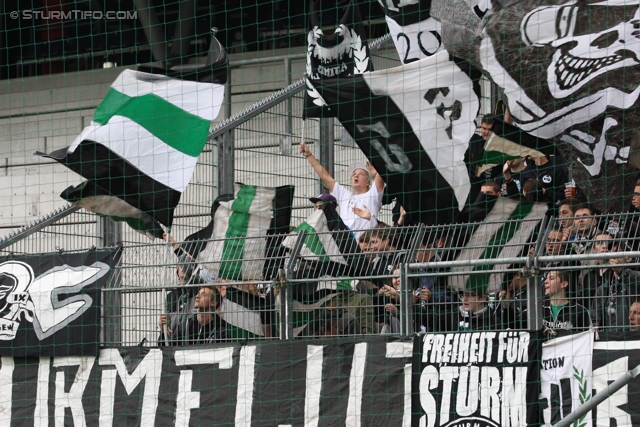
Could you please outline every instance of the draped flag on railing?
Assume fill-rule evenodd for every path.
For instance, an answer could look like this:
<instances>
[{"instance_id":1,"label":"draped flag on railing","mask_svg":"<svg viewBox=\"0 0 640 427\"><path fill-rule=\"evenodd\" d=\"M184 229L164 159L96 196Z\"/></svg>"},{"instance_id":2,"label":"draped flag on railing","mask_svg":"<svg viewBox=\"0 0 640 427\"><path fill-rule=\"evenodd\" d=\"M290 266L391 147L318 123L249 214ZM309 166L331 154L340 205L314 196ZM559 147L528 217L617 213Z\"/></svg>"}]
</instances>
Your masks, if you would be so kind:
<instances>
[{"instance_id":1,"label":"draped flag on railing","mask_svg":"<svg viewBox=\"0 0 640 427\"><path fill-rule=\"evenodd\" d=\"M101 305L101 290L108 282L113 268L118 265L121 252L116 250L91 251L81 253L40 254L29 256L13 256L0 258L0 303L3 307L0 317L0 355L18 357L63 356L84 356L97 355L100 345Z\"/></svg>"},{"instance_id":2,"label":"draped flag on railing","mask_svg":"<svg viewBox=\"0 0 640 427\"><path fill-rule=\"evenodd\" d=\"M293 195L293 186L263 187L236 183L233 200L220 201L213 219L213 233L209 242L197 255L197 262L220 278L227 280L260 280L264 279L265 260L270 251L275 245L268 237L288 229Z\"/></svg>"},{"instance_id":3,"label":"draped flag on railing","mask_svg":"<svg viewBox=\"0 0 640 427\"><path fill-rule=\"evenodd\" d=\"M409 2L395 2L387 0L378 0L382 6L387 24L401 62L407 64L433 55L444 49L440 33L441 24L430 16L431 0L420 0Z\"/></svg>"},{"instance_id":4,"label":"draped flag on railing","mask_svg":"<svg viewBox=\"0 0 640 427\"><path fill-rule=\"evenodd\" d=\"M385 180L390 198L395 196L410 216L410 223L421 222L428 225L452 223L456 213L464 206L470 189L470 180L463 158L476 129L475 119L479 109L479 73L467 63L455 63L445 51L431 57L395 68L358 75L350 78L324 79L314 84L323 99L334 111L342 124Z\"/></svg>"},{"instance_id":5,"label":"draped flag on railing","mask_svg":"<svg viewBox=\"0 0 640 427\"><path fill-rule=\"evenodd\" d=\"M36 153L54 159L90 181L93 185L86 195L84 184L77 188L70 187L61 195L70 201L100 214L136 220L145 219L145 214L167 227L172 225L174 210L190 180L198 158L208 138L211 121L218 116L224 97L224 87L227 77L226 66L228 61L226 53L216 38L212 36L211 49L206 65L189 72L152 69L152 73L126 70L119 75L98 107L91 122L74 141L71 146L48 154ZM84 201L83 196L91 197L92 201Z\"/></svg>"},{"instance_id":6,"label":"draped flag on railing","mask_svg":"<svg viewBox=\"0 0 640 427\"><path fill-rule=\"evenodd\" d=\"M460 228L457 234L452 238L451 246L462 248L455 259L459 260L488 260L502 258L512 258L522 255L534 232L539 228L540 222L545 215L548 208L546 203L534 203L503 197L499 197L487 207L485 217L475 216L474 220L481 221L470 225L469 229ZM509 266L503 264L499 265L484 264L473 267L472 274L459 274L470 270L468 266L452 267L452 274L449 278L449 288L453 290L465 290L482 293L489 292L496 292L502 290L503 270Z\"/></svg>"},{"instance_id":7,"label":"draped flag on railing","mask_svg":"<svg viewBox=\"0 0 640 427\"><path fill-rule=\"evenodd\" d=\"M346 8L338 26L332 34L325 34L313 0L310 1L307 25L308 29L307 38L307 56L306 73L309 80L313 81L325 78L347 77L373 70L366 34L358 6L352 2ZM324 106L312 85L308 85L305 97L304 117L335 117L335 113Z\"/></svg>"}]
</instances>

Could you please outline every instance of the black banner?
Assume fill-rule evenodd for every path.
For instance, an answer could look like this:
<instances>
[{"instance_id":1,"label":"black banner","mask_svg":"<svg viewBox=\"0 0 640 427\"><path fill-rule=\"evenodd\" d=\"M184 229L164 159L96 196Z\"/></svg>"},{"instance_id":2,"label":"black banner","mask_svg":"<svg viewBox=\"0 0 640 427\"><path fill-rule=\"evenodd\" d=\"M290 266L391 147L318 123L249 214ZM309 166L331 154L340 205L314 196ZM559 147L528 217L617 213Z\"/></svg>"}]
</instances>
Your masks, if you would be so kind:
<instances>
[{"instance_id":1,"label":"black banner","mask_svg":"<svg viewBox=\"0 0 640 427\"><path fill-rule=\"evenodd\" d=\"M594 343L592 362L592 391L593 395L600 393L609 385L629 371L640 367L640 332L623 334L607 333L607 341L598 341ZM593 425L606 426L640 425L640 381L636 378L599 405L592 413L593 419Z\"/></svg>"},{"instance_id":2,"label":"black banner","mask_svg":"<svg viewBox=\"0 0 640 427\"><path fill-rule=\"evenodd\" d=\"M63 253L22 256L0 257L0 355L19 357L44 356L97 355L99 346L101 289L109 280L111 269L118 263L120 251L90 251L82 253Z\"/></svg>"},{"instance_id":3,"label":"black banner","mask_svg":"<svg viewBox=\"0 0 640 427\"><path fill-rule=\"evenodd\" d=\"M414 343L412 390L412 426L468 426L480 427L538 425L539 343L538 335L533 332L510 331L492 332L482 332L431 334L416 337Z\"/></svg>"},{"instance_id":4,"label":"black banner","mask_svg":"<svg viewBox=\"0 0 640 427\"><path fill-rule=\"evenodd\" d=\"M389 426L407 425L410 415L412 341L407 339L378 336L360 339L348 338L290 342L266 341L244 345L239 344L156 348L139 347L101 349L100 356L28 359L1 358L0 377L4 396L0 395L0 426L46 425L127 426L223 425L248 426L334 426L338 425Z\"/></svg>"}]
</instances>

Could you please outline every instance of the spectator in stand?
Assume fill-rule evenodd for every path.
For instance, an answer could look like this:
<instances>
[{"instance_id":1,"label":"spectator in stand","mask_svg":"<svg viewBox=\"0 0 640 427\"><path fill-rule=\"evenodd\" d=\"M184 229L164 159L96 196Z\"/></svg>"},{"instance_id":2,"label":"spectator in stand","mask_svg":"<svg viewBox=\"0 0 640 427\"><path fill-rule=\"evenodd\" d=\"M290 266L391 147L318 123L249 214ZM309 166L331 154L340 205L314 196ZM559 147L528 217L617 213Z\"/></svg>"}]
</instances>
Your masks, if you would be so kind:
<instances>
[{"instance_id":1,"label":"spectator in stand","mask_svg":"<svg viewBox=\"0 0 640 427\"><path fill-rule=\"evenodd\" d=\"M597 268L581 268L580 273L578 290L577 294L583 305L590 308L597 289L602 283L602 277L606 270L609 263L608 260L600 259L602 260L582 261L579 263L583 266L600 266ZM598 254L613 252L617 251L616 243L613 236L607 232L599 231L595 235L593 244L589 253Z\"/></svg>"},{"instance_id":2,"label":"spectator in stand","mask_svg":"<svg viewBox=\"0 0 640 427\"><path fill-rule=\"evenodd\" d=\"M191 286L204 283L198 275L193 275L194 264L189 263L185 265L178 265L176 271L178 278L179 287L174 289L167 293L166 302L166 314L162 314L157 322L160 329L160 334L158 338L158 345L179 345L178 338L184 335L181 329L189 317L193 316L197 290L199 288ZM165 325L167 334L165 337Z\"/></svg>"},{"instance_id":3,"label":"spectator in stand","mask_svg":"<svg viewBox=\"0 0 640 427\"><path fill-rule=\"evenodd\" d=\"M313 203L314 203L316 209L322 209L322 206L326 203L331 203L336 209L338 206L335 197L329 194L321 194L318 196L309 198L309 200Z\"/></svg>"},{"instance_id":4,"label":"spectator in stand","mask_svg":"<svg viewBox=\"0 0 640 427\"><path fill-rule=\"evenodd\" d=\"M581 254L586 253L590 250L598 231L597 222L595 218L593 209L587 205L582 204L580 205L574 206L574 227L576 234L572 242L573 249L576 254Z\"/></svg>"},{"instance_id":5,"label":"spectator in stand","mask_svg":"<svg viewBox=\"0 0 640 427\"><path fill-rule=\"evenodd\" d=\"M544 288L545 298L542 303L543 309L543 326L545 331L551 335L555 335L558 330L573 331L579 331L589 329L591 326L589 311L572 297L571 286L570 287L571 274L565 270L549 272L544 283Z\"/></svg>"},{"instance_id":6,"label":"spectator in stand","mask_svg":"<svg viewBox=\"0 0 640 427\"><path fill-rule=\"evenodd\" d=\"M640 331L640 300L636 299L631 306L629 312L630 312L629 317L629 322L631 327L631 331L635 332Z\"/></svg>"},{"instance_id":7,"label":"spectator in stand","mask_svg":"<svg viewBox=\"0 0 640 427\"><path fill-rule=\"evenodd\" d=\"M618 227L622 232L625 239L627 239L629 250L637 251L640 250L640 179L636 183L632 197L630 206L627 213L623 216L619 222Z\"/></svg>"},{"instance_id":8,"label":"spectator in stand","mask_svg":"<svg viewBox=\"0 0 640 427\"><path fill-rule=\"evenodd\" d=\"M373 276L380 276L390 274L393 267L397 262L394 262L395 246L392 242L390 233L394 230L384 224L379 224L365 233L370 235L367 248L371 262L371 272ZM384 282L386 279L382 279Z\"/></svg>"},{"instance_id":9,"label":"spectator in stand","mask_svg":"<svg viewBox=\"0 0 640 427\"><path fill-rule=\"evenodd\" d=\"M503 172L504 182L502 190L504 196L514 197L522 193L524 183L529 179L537 180L545 190L546 197L554 209L561 200L565 199L565 184L569 179L569 171L565 164L560 159L555 156L541 156L536 158L529 157L510 160L505 163L503 167Z\"/></svg>"},{"instance_id":10,"label":"spectator in stand","mask_svg":"<svg viewBox=\"0 0 640 427\"><path fill-rule=\"evenodd\" d=\"M521 271L514 273L506 289L500 292L498 296L500 303L499 307L497 311L501 319L502 328L509 329L527 329L528 322L527 317L528 298L527 293L527 279Z\"/></svg>"},{"instance_id":11,"label":"spectator in stand","mask_svg":"<svg viewBox=\"0 0 640 427\"><path fill-rule=\"evenodd\" d=\"M476 173L478 168L482 163L483 157L485 152L484 148L486 141L492 133L494 122L494 118L488 115L484 115L481 120L480 135L474 134L470 141L468 150L465 153L465 163L468 167L468 171L471 187L469 195L469 202L473 203L479 195L481 184L487 180L491 180L501 174L501 170L500 166L488 169L478 177Z\"/></svg>"},{"instance_id":12,"label":"spectator in stand","mask_svg":"<svg viewBox=\"0 0 640 427\"><path fill-rule=\"evenodd\" d=\"M414 307L416 331L431 332L437 329L438 323L437 317L438 313L449 313L453 311L452 306L453 295L447 286L447 277L435 275L442 270L429 266L428 264L441 261L446 243L446 238L433 233L426 233L417 251L413 262L427 264L425 268L416 271L420 276L412 280L411 286L418 300Z\"/></svg>"},{"instance_id":13,"label":"spectator in stand","mask_svg":"<svg viewBox=\"0 0 640 427\"><path fill-rule=\"evenodd\" d=\"M385 183L372 165L368 163L354 162L348 169L351 182L351 191L344 187L334 179L313 155L303 141L299 146L299 151L309 162L318 176L329 190L331 195L335 197L340 208L340 216L347 227L353 231L357 241L363 230L373 228L377 223L377 216L381 207Z\"/></svg>"},{"instance_id":14,"label":"spectator in stand","mask_svg":"<svg viewBox=\"0 0 640 427\"><path fill-rule=\"evenodd\" d=\"M548 206L548 215L553 215L554 207L551 201L548 197L546 189L542 186L538 180L533 179L529 179L523 184L522 191L522 195L527 202L536 203L546 203Z\"/></svg>"},{"instance_id":15,"label":"spectator in stand","mask_svg":"<svg viewBox=\"0 0 640 427\"><path fill-rule=\"evenodd\" d=\"M400 270L398 266L395 266L392 272L394 276L391 280L391 285L383 285L378 292L382 306L383 315L379 320L385 319L381 323L383 323L382 333L400 333L400 318L399 314L400 310L400 292L401 288L400 283ZM415 302L417 298L413 297Z\"/></svg>"},{"instance_id":16,"label":"spectator in stand","mask_svg":"<svg viewBox=\"0 0 640 427\"><path fill-rule=\"evenodd\" d=\"M560 224L562 228L563 234L563 241L572 242L576 237L575 225L574 222L575 208L580 205L577 199L566 199L561 201L558 208L558 219L560 219Z\"/></svg>"},{"instance_id":17,"label":"spectator in stand","mask_svg":"<svg viewBox=\"0 0 640 427\"><path fill-rule=\"evenodd\" d=\"M215 286L205 286L200 288L196 296L195 307L197 314L187 319L183 328L184 334L181 338L188 344L192 345L213 343L225 341L229 336L227 323L219 316L219 312L222 302L222 298Z\"/></svg>"},{"instance_id":18,"label":"spectator in stand","mask_svg":"<svg viewBox=\"0 0 640 427\"><path fill-rule=\"evenodd\" d=\"M500 197L501 195L501 188L499 184L497 182L493 181L488 181L482 185L480 190L483 194L496 197Z\"/></svg>"},{"instance_id":19,"label":"spectator in stand","mask_svg":"<svg viewBox=\"0 0 640 427\"><path fill-rule=\"evenodd\" d=\"M438 316L440 327L440 331L469 331L498 329L500 326L497 317L494 312L489 306L489 299L486 284L480 283L475 283L467 289L458 292L460 303L458 307L451 312L446 313L440 312ZM473 278L468 281L472 282Z\"/></svg>"},{"instance_id":20,"label":"spectator in stand","mask_svg":"<svg viewBox=\"0 0 640 427\"><path fill-rule=\"evenodd\" d=\"M629 327L630 308L638 298L638 290L640 283L640 273L629 268L623 268L620 264L633 260L629 258L612 258L605 269L599 269L599 281L591 307L591 316L594 326L600 329L619 330ZM613 252L616 247L612 247ZM590 277L589 273L586 278Z\"/></svg>"},{"instance_id":21,"label":"spectator in stand","mask_svg":"<svg viewBox=\"0 0 640 427\"><path fill-rule=\"evenodd\" d=\"M496 181L487 181L480 187L480 191L472 203L465 207L463 211L458 215L457 222L460 223L472 223L484 220L498 198L501 197L500 186Z\"/></svg>"}]
</instances>

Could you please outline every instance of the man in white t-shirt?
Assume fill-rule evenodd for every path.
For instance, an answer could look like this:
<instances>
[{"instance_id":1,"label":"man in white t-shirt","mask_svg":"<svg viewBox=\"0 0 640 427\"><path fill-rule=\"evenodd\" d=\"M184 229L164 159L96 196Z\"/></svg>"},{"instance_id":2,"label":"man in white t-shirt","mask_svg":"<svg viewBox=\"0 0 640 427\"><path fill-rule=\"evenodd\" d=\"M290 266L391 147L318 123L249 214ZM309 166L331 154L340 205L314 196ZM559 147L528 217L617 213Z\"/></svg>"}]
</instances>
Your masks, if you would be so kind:
<instances>
[{"instance_id":1,"label":"man in white t-shirt","mask_svg":"<svg viewBox=\"0 0 640 427\"><path fill-rule=\"evenodd\" d=\"M300 153L305 156L330 192L336 198L340 211L340 217L348 228L353 230L357 241L362 230L366 230L374 227L377 223L376 217L380 211L385 183L372 165L368 163L356 162L351 165L348 170L352 190L344 187L336 181L312 154L303 141L299 146Z\"/></svg>"}]
</instances>

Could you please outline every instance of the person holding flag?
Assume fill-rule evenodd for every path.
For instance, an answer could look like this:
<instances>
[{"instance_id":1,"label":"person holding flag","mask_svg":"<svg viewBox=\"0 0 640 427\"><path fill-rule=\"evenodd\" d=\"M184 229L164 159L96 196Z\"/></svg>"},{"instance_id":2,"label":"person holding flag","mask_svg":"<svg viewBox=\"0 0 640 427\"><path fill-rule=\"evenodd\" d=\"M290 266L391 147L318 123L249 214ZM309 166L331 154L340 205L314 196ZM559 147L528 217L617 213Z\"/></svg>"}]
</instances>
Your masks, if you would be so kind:
<instances>
[{"instance_id":1,"label":"person holding flag","mask_svg":"<svg viewBox=\"0 0 640 427\"><path fill-rule=\"evenodd\" d=\"M351 181L352 190L347 189L337 182L313 155L304 141L299 144L299 151L309 162L318 176L329 190L331 195L335 197L340 208L340 216L345 225L351 230L355 230L354 234L357 241L363 230L371 229L377 225L376 217L382 205L383 192L385 187L385 182L375 169L371 163L355 162L349 166L348 170Z\"/></svg>"}]
</instances>

